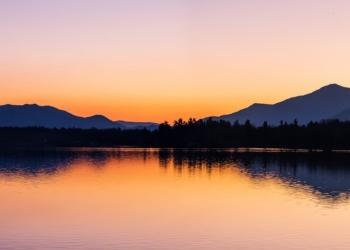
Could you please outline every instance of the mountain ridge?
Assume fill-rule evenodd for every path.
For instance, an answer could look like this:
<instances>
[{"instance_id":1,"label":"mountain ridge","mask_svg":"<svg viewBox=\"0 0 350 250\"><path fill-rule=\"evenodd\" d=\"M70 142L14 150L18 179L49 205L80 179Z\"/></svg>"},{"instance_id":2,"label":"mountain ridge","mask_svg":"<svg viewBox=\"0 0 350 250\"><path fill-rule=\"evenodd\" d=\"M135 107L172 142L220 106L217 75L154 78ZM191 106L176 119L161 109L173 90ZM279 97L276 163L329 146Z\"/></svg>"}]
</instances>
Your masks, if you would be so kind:
<instances>
[{"instance_id":1,"label":"mountain ridge","mask_svg":"<svg viewBox=\"0 0 350 250\"><path fill-rule=\"evenodd\" d=\"M230 114L210 117L216 120L220 119L229 121L232 123L236 121L244 122L249 119L251 123L257 126L261 126L265 120L271 125L279 125L281 120L290 123L297 119L300 124L306 124L311 121L319 121L323 119L330 119L341 112L349 108L350 108L350 88L344 87L334 83L322 87L310 93L288 98L274 104L269 104L255 103L245 108Z\"/></svg>"},{"instance_id":2,"label":"mountain ridge","mask_svg":"<svg viewBox=\"0 0 350 250\"><path fill-rule=\"evenodd\" d=\"M35 104L14 105L8 104L0 106L0 127L17 127L40 126L51 128L78 128L87 129L91 128L106 129L110 128L131 129L139 129L143 128L154 129L159 125L155 123L148 123L147 126L143 126L144 123L132 122L132 125L127 126L121 123L115 122L102 115L98 114L87 117L80 117L63 110L48 105L42 106Z\"/></svg>"},{"instance_id":3,"label":"mountain ridge","mask_svg":"<svg viewBox=\"0 0 350 250\"><path fill-rule=\"evenodd\" d=\"M254 103L247 107L230 114L202 118L205 120L209 118L216 120L226 120L234 123L237 119L241 124L248 120L253 124L260 127L266 120L269 125L279 125L281 121L291 123L297 118L298 124L306 124L311 121L319 121L325 119L329 119L350 120L350 88L333 83L322 87L312 92L306 94L288 98L274 104ZM100 114L84 117L77 116L66 111L50 106L41 106L37 104L31 104L17 105L5 104L0 107L0 127L17 127L40 126L51 128L68 128L73 127L86 129L94 127L100 129L112 128L131 129L145 129L154 130L158 128L158 124L150 122L134 122L119 120L113 121Z\"/></svg>"}]
</instances>

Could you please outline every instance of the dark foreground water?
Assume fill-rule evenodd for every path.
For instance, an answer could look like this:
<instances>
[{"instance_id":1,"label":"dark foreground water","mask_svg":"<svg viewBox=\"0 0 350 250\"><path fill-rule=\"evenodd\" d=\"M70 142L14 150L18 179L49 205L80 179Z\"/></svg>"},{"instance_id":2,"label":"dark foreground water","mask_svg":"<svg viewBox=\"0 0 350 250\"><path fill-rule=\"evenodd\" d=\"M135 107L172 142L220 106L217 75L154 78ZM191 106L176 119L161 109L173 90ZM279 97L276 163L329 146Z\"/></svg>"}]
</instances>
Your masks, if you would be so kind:
<instances>
[{"instance_id":1,"label":"dark foreground water","mask_svg":"<svg viewBox=\"0 0 350 250\"><path fill-rule=\"evenodd\" d=\"M139 149L58 149L54 150L0 150L0 249L74 249L244 249L350 249L350 195L350 154L340 153L327 154L315 153L269 153L228 150L161 150Z\"/></svg>"}]
</instances>

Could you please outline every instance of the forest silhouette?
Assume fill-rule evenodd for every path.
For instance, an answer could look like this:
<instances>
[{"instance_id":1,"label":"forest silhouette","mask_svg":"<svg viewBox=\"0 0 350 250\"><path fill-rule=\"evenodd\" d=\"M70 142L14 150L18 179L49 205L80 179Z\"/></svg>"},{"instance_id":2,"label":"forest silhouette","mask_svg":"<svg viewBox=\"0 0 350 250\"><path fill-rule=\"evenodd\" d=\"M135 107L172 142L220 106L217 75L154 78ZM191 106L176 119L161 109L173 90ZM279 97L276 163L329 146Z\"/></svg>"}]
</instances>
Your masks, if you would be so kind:
<instances>
[{"instance_id":1,"label":"forest silhouette","mask_svg":"<svg viewBox=\"0 0 350 250\"><path fill-rule=\"evenodd\" d=\"M221 120L214 120L210 118L206 120L190 118L187 122L180 118L171 125L166 121L160 124L157 130L152 131L144 129L123 130L119 128L107 129L99 129L93 128L89 129L73 128L48 128L36 126L32 127L0 127L0 146L5 147L17 146L62 147L100 147L104 146L111 147L129 146L136 147L155 147L164 148L169 147L180 148L184 147L191 148L224 148L247 147L270 148L312 149L320 149L326 151L337 149L350 149L350 121L328 120L323 120L319 122L310 122L306 125L298 125L296 118L293 123L288 123L282 120L279 126L270 126L266 121L260 126L255 126L248 120L241 124L237 119L232 125L229 121Z\"/></svg>"}]
</instances>

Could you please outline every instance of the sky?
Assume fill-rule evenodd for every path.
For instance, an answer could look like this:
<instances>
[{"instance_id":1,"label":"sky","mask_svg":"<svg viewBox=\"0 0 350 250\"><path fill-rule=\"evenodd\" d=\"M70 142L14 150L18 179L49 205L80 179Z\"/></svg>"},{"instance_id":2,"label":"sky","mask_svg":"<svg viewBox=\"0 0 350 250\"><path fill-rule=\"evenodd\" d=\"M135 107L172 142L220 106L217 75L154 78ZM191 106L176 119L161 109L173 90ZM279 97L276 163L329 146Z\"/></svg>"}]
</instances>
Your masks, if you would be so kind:
<instances>
[{"instance_id":1,"label":"sky","mask_svg":"<svg viewBox=\"0 0 350 250\"><path fill-rule=\"evenodd\" d=\"M113 120L171 122L180 118L216 116L232 113L255 103L275 103L290 97L306 94L332 82L350 88L350 14L350 0L296 0L290 1L262 0L96 0L0 0L0 105L34 103L53 106L83 117L101 114Z\"/></svg>"}]
</instances>

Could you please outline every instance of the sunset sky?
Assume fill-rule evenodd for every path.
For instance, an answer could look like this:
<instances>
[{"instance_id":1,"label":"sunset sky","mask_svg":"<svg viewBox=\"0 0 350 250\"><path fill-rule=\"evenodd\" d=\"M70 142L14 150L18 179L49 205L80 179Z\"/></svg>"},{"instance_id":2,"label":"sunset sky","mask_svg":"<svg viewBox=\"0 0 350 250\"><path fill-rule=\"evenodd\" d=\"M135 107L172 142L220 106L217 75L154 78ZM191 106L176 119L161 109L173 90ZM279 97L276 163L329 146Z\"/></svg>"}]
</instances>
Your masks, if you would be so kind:
<instances>
[{"instance_id":1,"label":"sunset sky","mask_svg":"<svg viewBox=\"0 0 350 250\"><path fill-rule=\"evenodd\" d=\"M274 103L292 96L306 94L332 82L350 88L350 0L296 0L292 1L262 0L114 0L1 0L0 5L0 105L34 103L53 106L80 116L102 114L113 120L170 122L181 117L187 119L191 117L202 118L207 116L228 114L248 106L255 102Z\"/></svg>"}]
</instances>

